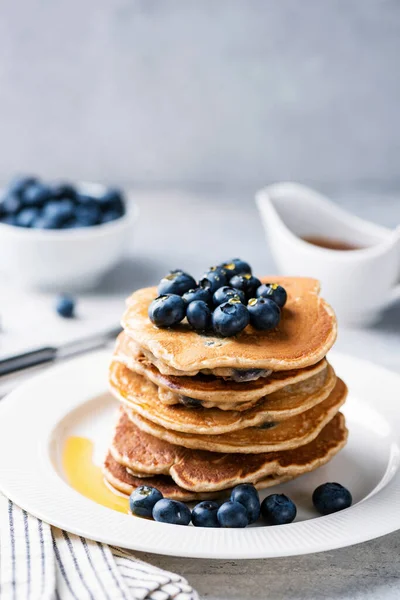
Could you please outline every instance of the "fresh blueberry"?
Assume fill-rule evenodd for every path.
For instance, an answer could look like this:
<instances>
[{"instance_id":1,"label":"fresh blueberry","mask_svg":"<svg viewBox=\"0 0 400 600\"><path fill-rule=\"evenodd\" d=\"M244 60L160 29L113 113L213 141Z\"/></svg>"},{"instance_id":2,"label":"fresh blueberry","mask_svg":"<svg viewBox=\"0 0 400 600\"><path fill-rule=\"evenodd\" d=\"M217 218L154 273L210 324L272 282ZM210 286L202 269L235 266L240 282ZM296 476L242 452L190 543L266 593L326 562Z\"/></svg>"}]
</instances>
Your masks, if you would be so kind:
<instances>
[{"instance_id":1,"label":"fresh blueberry","mask_svg":"<svg viewBox=\"0 0 400 600\"><path fill-rule=\"evenodd\" d=\"M22 195L23 204L27 207L42 207L45 203L51 199L51 189L47 186L38 182L38 183L30 185L25 189Z\"/></svg>"},{"instance_id":2,"label":"fresh blueberry","mask_svg":"<svg viewBox=\"0 0 400 600\"><path fill-rule=\"evenodd\" d=\"M333 483L329 482L318 486L313 493L312 500L315 507L320 514L325 515L333 513L342 510L351 506L352 502L352 495L345 487L338 483Z\"/></svg>"},{"instance_id":3,"label":"fresh blueberry","mask_svg":"<svg viewBox=\"0 0 400 600\"><path fill-rule=\"evenodd\" d=\"M241 290L246 294L247 298L254 297L257 289L262 283L256 277L249 273L242 273L232 277L230 280L230 286L237 289Z\"/></svg>"},{"instance_id":4,"label":"fresh blueberry","mask_svg":"<svg viewBox=\"0 0 400 600\"><path fill-rule=\"evenodd\" d=\"M196 300L187 305L186 314L187 319L189 323L195 330L200 331L204 331L210 327L211 323L211 312L209 307L205 302L200 300Z\"/></svg>"},{"instance_id":5,"label":"fresh blueberry","mask_svg":"<svg viewBox=\"0 0 400 600\"><path fill-rule=\"evenodd\" d=\"M297 512L296 507L292 500L283 494L273 494L266 497L261 504L261 514L266 522L271 525L280 525L290 523L295 519Z\"/></svg>"},{"instance_id":6,"label":"fresh blueberry","mask_svg":"<svg viewBox=\"0 0 400 600\"><path fill-rule=\"evenodd\" d=\"M30 176L18 176L12 180L7 189L8 193L12 195L14 194L21 197L24 192L29 186L37 183L37 178Z\"/></svg>"},{"instance_id":7,"label":"fresh blueberry","mask_svg":"<svg viewBox=\"0 0 400 600\"><path fill-rule=\"evenodd\" d=\"M77 204L88 205L94 205L99 206L98 199L88 194L77 192L75 197L75 201Z\"/></svg>"},{"instance_id":8,"label":"fresh blueberry","mask_svg":"<svg viewBox=\"0 0 400 600\"><path fill-rule=\"evenodd\" d=\"M207 280L209 283L208 287L213 295L215 291L221 287L227 285L227 278L226 271L220 267L214 266L209 268L209 270L205 272L201 281L200 284L207 288L207 283L203 280Z\"/></svg>"},{"instance_id":9,"label":"fresh blueberry","mask_svg":"<svg viewBox=\"0 0 400 600\"><path fill-rule=\"evenodd\" d=\"M113 210L109 210L105 212L104 212L101 218L101 223L107 223L118 219L122 216L121 215L118 211Z\"/></svg>"},{"instance_id":10,"label":"fresh blueberry","mask_svg":"<svg viewBox=\"0 0 400 600\"><path fill-rule=\"evenodd\" d=\"M37 229L59 229L63 226L59 219L57 215L50 215L46 216L42 215L39 215L32 224L32 228Z\"/></svg>"},{"instance_id":11,"label":"fresh blueberry","mask_svg":"<svg viewBox=\"0 0 400 600\"><path fill-rule=\"evenodd\" d=\"M158 327L170 327L179 323L185 317L186 309L186 305L182 298L175 294L165 294L159 296L154 300L151 303L148 310L148 314L151 321Z\"/></svg>"},{"instance_id":12,"label":"fresh blueberry","mask_svg":"<svg viewBox=\"0 0 400 600\"><path fill-rule=\"evenodd\" d=\"M215 291L213 298L214 305L217 306L228 301L233 298L239 298L240 302L245 303L245 295L243 291L238 289L233 288L228 286L223 286Z\"/></svg>"},{"instance_id":13,"label":"fresh blueberry","mask_svg":"<svg viewBox=\"0 0 400 600\"><path fill-rule=\"evenodd\" d=\"M75 208L75 216L77 220L85 226L91 226L96 225L100 223L102 217L100 208L98 207L96 203L78 204Z\"/></svg>"},{"instance_id":14,"label":"fresh blueberry","mask_svg":"<svg viewBox=\"0 0 400 600\"><path fill-rule=\"evenodd\" d=\"M244 506L247 512L249 523L253 523L257 521L260 515L260 502L258 493L254 485L248 484L241 484L234 487L231 494L230 500L233 502L238 502Z\"/></svg>"},{"instance_id":15,"label":"fresh blueberry","mask_svg":"<svg viewBox=\"0 0 400 600\"><path fill-rule=\"evenodd\" d=\"M101 196L99 196L97 200L102 211L106 212L109 211L113 211L117 212L119 216L123 215L125 211L125 205L122 193L119 189L109 189Z\"/></svg>"},{"instance_id":16,"label":"fresh blueberry","mask_svg":"<svg viewBox=\"0 0 400 600\"><path fill-rule=\"evenodd\" d=\"M169 294L176 294L182 296L186 292L196 287L196 283L193 277L179 269L177 269L172 271L167 275L162 278L159 284L158 288L158 292L160 295Z\"/></svg>"},{"instance_id":17,"label":"fresh blueberry","mask_svg":"<svg viewBox=\"0 0 400 600\"><path fill-rule=\"evenodd\" d=\"M8 215L1 218L1 222L5 224L10 225L16 226L16 216L14 215Z\"/></svg>"},{"instance_id":18,"label":"fresh blueberry","mask_svg":"<svg viewBox=\"0 0 400 600\"><path fill-rule=\"evenodd\" d=\"M239 258L235 258L220 265L227 273L228 279L229 279L236 275L243 273L252 273L252 270L249 264Z\"/></svg>"},{"instance_id":19,"label":"fresh blueberry","mask_svg":"<svg viewBox=\"0 0 400 600\"><path fill-rule=\"evenodd\" d=\"M155 505L159 500L163 499L162 493L156 488L148 486L140 486L131 493L129 500L130 509L133 514L144 517L152 517L152 512Z\"/></svg>"},{"instance_id":20,"label":"fresh blueberry","mask_svg":"<svg viewBox=\"0 0 400 600\"><path fill-rule=\"evenodd\" d=\"M182 525L188 525L191 520L191 512L187 505L181 502L169 499L160 499L155 505L152 512L153 517L156 521L173 524Z\"/></svg>"},{"instance_id":21,"label":"fresh blueberry","mask_svg":"<svg viewBox=\"0 0 400 600\"><path fill-rule=\"evenodd\" d=\"M88 227L85 224L79 221L74 217L73 217L69 219L62 225L62 229L76 229Z\"/></svg>"},{"instance_id":22,"label":"fresh blueberry","mask_svg":"<svg viewBox=\"0 0 400 600\"><path fill-rule=\"evenodd\" d=\"M15 194L10 194L3 198L1 205L1 210L2 214L7 215L16 215L22 206L22 202L19 196Z\"/></svg>"},{"instance_id":23,"label":"fresh blueberry","mask_svg":"<svg viewBox=\"0 0 400 600\"><path fill-rule=\"evenodd\" d=\"M25 208L20 211L15 218L16 220L16 225L22 227L32 227L39 214L39 209L35 207L30 208Z\"/></svg>"},{"instance_id":24,"label":"fresh blueberry","mask_svg":"<svg viewBox=\"0 0 400 600\"><path fill-rule=\"evenodd\" d=\"M188 304L194 301L202 301L207 303L208 305L211 304L212 296L211 292L210 292L209 288L199 286L184 293L182 297L187 304Z\"/></svg>"},{"instance_id":25,"label":"fresh blueberry","mask_svg":"<svg viewBox=\"0 0 400 600\"><path fill-rule=\"evenodd\" d=\"M199 527L220 527L217 515L218 510L219 506L216 502L210 501L203 501L198 504L193 508L192 513L192 522L194 526Z\"/></svg>"},{"instance_id":26,"label":"fresh blueberry","mask_svg":"<svg viewBox=\"0 0 400 600\"><path fill-rule=\"evenodd\" d=\"M75 209L74 205L72 201L68 199L62 199L64 200L53 201L55 200L49 202L44 206L42 216L50 221L53 221L56 228L60 228L64 223L73 218L75 213Z\"/></svg>"},{"instance_id":27,"label":"fresh blueberry","mask_svg":"<svg viewBox=\"0 0 400 600\"><path fill-rule=\"evenodd\" d=\"M54 199L66 199L75 200L77 193L73 185L66 183L56 183L51 186L51 197Z\"/></svg>"},{"instance_id":28,"label":"fresh blueberry","mask_svg":"<svg viewBox=\"0 0 400 600\"><path fill-rule=\"evenodd\" d=\"M259 330L269 330L278 326L280 319L280 309L274 301L263 297L249 299L248 306L247 306L250 317L250 322L253 327Z\"/></svg>"},{"instance_id":29,"label":"fresh blueberry","mask_svg":"<svg viewBox=\"0 0 400 600\"><path fill-rule=\"evenodd\" d=\"M71 296L63 295L57 298L56 305L56 310L59 315L65 318L71 318L74 316L75 304L75 300Z\"/></svg>"},{"instance_id":30,"label":"fresh blueberry","mask_svg":"<svg viewBox=\"0 0 400 600\"><path fill-rule=\"evenodd\" d=\"M247 511L245 507L241 503L229 501L222 504L218 510L217 515L219 523L221 527L230 528L243 528L247 526L249 522Z\"/></svg>"},{"instance_id":31,"label":"fresh blueberry","mask_svg":"<svg viewBox=\"0 0 400 600\"><path fill-rule=\"evenodd\" d=\"M250 318L247 308L239 301L235 299L232 299L227 302L217 307L214 311L212 317L212 321L213 329L219 334L225 337L227 337L235 335L244 329L249 323Z\"/></svg>"},{"instance_id":32,"label":"fresh blueberry","mask_svg":"<svg viewBox=\"0 0 400 600\"><path fill-rule=\"evenodd\" d=\"M287 300L287 293L285 289L281 286L277 284L273 283L268 283L260 286L256 291L256 297L263 297L272 300L281 308L284 306Z\"/></svg>"}]
</instances>

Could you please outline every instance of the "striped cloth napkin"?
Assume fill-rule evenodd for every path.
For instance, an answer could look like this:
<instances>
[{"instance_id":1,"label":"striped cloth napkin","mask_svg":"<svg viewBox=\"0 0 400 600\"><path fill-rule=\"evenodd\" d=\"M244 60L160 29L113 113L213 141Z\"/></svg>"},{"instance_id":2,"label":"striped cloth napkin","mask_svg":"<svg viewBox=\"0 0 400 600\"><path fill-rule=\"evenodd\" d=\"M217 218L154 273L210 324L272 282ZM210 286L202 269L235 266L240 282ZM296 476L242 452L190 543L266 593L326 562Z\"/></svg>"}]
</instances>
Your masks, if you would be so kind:
<instances>
[{"instance_id":1,"label":"striped cloth napkin","mask_svg":"<svg viewBox=\"0 0 400 600\"><path fill-rule=\"evenodd\" d=\"M86 539L55 528L30 515L0 493L0 600L193 600L198 600L198 595L183 577L153 566L138 559L130 552Z\"/></svg>"}]
</instances>

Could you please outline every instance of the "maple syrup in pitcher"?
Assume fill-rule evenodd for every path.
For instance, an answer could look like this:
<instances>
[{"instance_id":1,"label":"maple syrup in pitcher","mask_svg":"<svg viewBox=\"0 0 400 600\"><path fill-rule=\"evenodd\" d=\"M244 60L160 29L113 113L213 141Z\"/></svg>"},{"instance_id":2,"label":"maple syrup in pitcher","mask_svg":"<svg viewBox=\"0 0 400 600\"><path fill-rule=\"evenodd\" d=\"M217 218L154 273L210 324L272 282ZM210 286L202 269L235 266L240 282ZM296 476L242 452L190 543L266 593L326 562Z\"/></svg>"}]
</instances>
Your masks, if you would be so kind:
<instances>
[{"instance_id":1,"label":"maple syrup in pitcher","mask_svg":"<svg viewBox=\"0 0 400 600\"><path fill-rule=\"evenodd\" d=\"M337 239L330 238L321 236L306 236L301 238L308 243L323 248L334 250L344 251L357 250L363 247Z\"/></svg>"}]
</instances>

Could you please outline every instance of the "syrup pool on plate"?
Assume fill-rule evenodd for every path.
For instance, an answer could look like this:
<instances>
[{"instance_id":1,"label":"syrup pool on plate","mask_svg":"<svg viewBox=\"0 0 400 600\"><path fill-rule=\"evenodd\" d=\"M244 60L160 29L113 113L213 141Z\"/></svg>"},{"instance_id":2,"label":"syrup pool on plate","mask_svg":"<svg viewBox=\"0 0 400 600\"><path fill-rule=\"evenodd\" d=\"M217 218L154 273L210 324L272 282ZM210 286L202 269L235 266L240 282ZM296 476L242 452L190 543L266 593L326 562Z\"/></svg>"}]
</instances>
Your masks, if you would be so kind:
<instances>
[{"instance_id":1,"label":"syrup pool on plate","mask_svg":"<svg viewBox=\"0 0 400 600\"><path fill-rule=\"evenodd\" d=\"M129 501L127 497L112 491L105 484L101 468L93 463L93 442L86 437L70 436L66 441L63 449L62 458L63 469L67 480L71 487L84 496L97 503L111 509L128 514L129 512Z\"/></svg>"}]
</instances>

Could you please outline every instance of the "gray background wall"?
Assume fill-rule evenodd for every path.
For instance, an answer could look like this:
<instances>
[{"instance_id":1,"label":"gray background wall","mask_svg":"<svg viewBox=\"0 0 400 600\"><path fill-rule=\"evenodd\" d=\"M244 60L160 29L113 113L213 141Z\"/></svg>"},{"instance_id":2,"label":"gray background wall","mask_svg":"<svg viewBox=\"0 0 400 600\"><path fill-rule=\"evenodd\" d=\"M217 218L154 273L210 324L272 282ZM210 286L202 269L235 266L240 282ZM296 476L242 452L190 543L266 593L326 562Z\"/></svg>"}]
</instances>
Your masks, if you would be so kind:
<instances>
[{"instance_id":1,"label":"gray background wall","mask_svg":"<svg viewBox=\"0 0 400 600\"><path fill-rule=\"evenodd\" d=\"M3 0L0 5L0 136L1 142L0 181L17 171L31 171L54 177L63 176L150 184L191 184L200 182L211 185L254 186L275 179L293 179L343 185L397 182L400 162L400 81L398 64L400 55L400 3L394 0L199 0L34 0L22 2Z\"/></svg>"}]
</instances>

